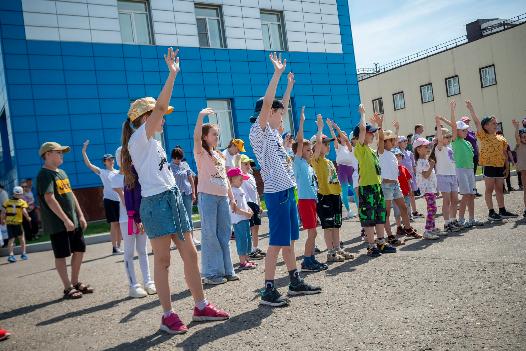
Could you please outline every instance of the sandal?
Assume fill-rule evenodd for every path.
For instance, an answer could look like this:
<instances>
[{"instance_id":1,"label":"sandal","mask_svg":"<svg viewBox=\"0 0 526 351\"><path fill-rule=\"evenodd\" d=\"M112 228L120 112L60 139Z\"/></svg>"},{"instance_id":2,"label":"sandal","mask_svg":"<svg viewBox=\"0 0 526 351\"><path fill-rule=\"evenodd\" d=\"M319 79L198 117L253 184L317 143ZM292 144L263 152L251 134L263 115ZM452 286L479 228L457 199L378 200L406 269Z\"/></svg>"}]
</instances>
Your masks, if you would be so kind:
<instances>
[{"instance_id":1,"label":"sandal","mask_svg":"<svg viewBox=\"0 0 526 351\"><path fill-rule=\"evenodd\" d=\"M73 286L74 288L83 294L90 294L94 292L94 289L89 285L90 284L86 285L81 282L79 282Z\"/></svg>"},{"instance_id":2,"label":"sandal","mask_svg":"<svg viewBox=\"0 0 526 351\"><path fill-rule=\"evenodd\" d=\"M64 289L63 294L64 292L64 299L77 299L82 298L82 293L73 287L69 287L68 289Z\"/></svg>"}]
</instances>

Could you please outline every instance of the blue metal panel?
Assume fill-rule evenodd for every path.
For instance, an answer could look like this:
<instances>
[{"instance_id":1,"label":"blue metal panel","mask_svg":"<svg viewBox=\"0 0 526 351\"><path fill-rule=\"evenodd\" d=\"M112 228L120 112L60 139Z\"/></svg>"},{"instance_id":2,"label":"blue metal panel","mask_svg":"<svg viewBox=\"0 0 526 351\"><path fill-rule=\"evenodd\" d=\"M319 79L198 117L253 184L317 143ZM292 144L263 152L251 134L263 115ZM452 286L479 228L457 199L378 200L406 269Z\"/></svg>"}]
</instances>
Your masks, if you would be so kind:
<instances>
[{"instance_id":1,"label":"blue metal panel","mask_svg":"<svg viewBox=\"0 0 526 351\"><path fill-rule=\"evenodd\" d=\"M77 56L91 56L93 55L93 51L92 44L90 43L67 42L60 42L61 50L62 55Z\"/></svg>"},{"instance_id":2,"label":"blue metal panel","mask_svg":"<svg viewBox=\"0 0 526 351\"><path fill-rule=\"evenodd\" d=\"M61 55L61 49L60 42L54 41L43 41L37 40L39 41L27 41L27 50L30 55Z\"/></svg>"},{"instance_id":3,"label":"blue metal panel","mask_svg":"<svg viewBox=\"0 0 526 351\"><path fill-rule=\"evenodd\" d=\"M11 100L9 103L9 109L11 114L16 115L34 115L33 100Z\"/></svg>"},{"instance_id":4,"label":"blue metal panel","mask_svg":"<svg viewBox=\"0 0 526 351\"><path fill-rule=\"evenodd\" d=\"M97 81L95 71L83 71L65 70L63 73L65 80L67 84L95 84ZM43 80L47 80L45 75ZM46 81L44 83L50 83L52 82ZM58 82L61 83L63 82Z\"/></svg>"},{"instance_id":5,"label":"blue metal panel","mask_svg":"<svg viewBox=\"0 0 526 351\"><path fill-rule=\"evenodd\" d=\"M93 50L93 55L95 56L110 57L123 57L123 52L122 45L120 44L108 44L98 43L94 43L92 44Z\"/></svg>"},{"instance_id":6,"label":"blue metal panel","mask_svg":"<svg viewBox=\"0 0 526 351\"><path fill-rule=\"evenodd\" d=\"M71 98L96 98L98 97L98 93L97 86L92 84L85 84L81 86L77 85L66 85L64 86L67 92L68 97Z\"/></svg>"},{"instance_id":7,"label":"blue metal panel","mask_svg":"<svg viewBox=\"0 0 526 351\"><path fill-rule=\"evenodd\" d=\"M100 113L99 99L68 99L69 107L69 112L72 114L85 114Z\"/></svg>"},{"instance_id":8,"label":"blue metal panel","mask_svg":"<svg viewBox=\"0 0 526 351\"><path fill-rule=\"evenodd\" d=\"M29 63L31 69L46 69L59 70L63 68L62 61L62 57L57 55L52 56L50 55L29 55Z\"/></svg>"},{"instance_id":9,"label":"blue metal panel","mask_svg":"<svg viewBox=\"0 0 526 351\"><path fill-rule=\"evenodd\" d=\"M126 84L127 80L127 79L126 75L124 71L96 71L97 82L100 84Z\"/></svg>"}]
</instances>

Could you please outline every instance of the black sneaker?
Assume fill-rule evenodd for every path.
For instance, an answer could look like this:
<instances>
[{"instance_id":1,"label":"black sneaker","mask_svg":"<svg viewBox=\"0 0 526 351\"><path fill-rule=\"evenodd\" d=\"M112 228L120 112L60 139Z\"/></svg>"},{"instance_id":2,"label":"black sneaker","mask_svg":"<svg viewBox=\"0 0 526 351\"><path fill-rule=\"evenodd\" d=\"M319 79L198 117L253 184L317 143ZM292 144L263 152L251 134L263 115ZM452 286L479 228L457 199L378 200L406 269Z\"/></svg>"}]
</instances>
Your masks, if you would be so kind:
<instances>
[{"instance_id":1,"label":"black sneaker","mask_svg":"<svg viewBox=\"0 0 526 351\"><path fill-rule=\"evenodd\" d=\"M316 246L315 245L314 252L316 254L322 253L321 252L321 250Z\"/></svg>"},{"instance_id":2,"label":"black sneaker","mask_svg":"<svg viewBox=\"0 0 526 351\"><path fill-rule=\"evenodd\" d=\"M506 210L502 210L504 211L499 211L499 215L504 219L511 218L517 218L518 216L519 215L510 212Z\"/></svg>"},{"instance_id":3,"label":"black sneaker","mask_svg":"<svg viewBox=\"0 0 526 351\"><path fill-rule=\"evenodd\" d=\"M275 307L285 306L289 304L290 300L286 297L282 296L277 289L273 287L274 288L264 288L262 294L261 292L261 296L260 305L265 305Z\"/></svg>"},{"instance_id":4,"label":"black sneaker","mask_svg":"<svg viewBox=\"0 0 526 351\"><path fill-rule=\"evenodd\" d=\"M491 212L488 217L489 221L492 222L501 222L503 220L501 216L495 212Z\"/></svg>"},{"instance_id":5,"label":"black sneaker","mask_svg":"<svg viewBox=\"0 0 526 351\"><path fill-rule=\"evenodd\" d=\"M261 260L265 257L256 251L253 252L249 253L248 256L250 259L257 260Z\"/></svg>"},{"instance_id":6,"label":"black sneaker","mask_svg":"<svg viewBox=\"0 0 526 351\"><path fill-rule=\"evenodd\" d=\"M377 247L380 251L382 254L389 253L396 253L397 251L397 249L393 246L389 244L386 242L382 243L377 243Z\"/></svg>"},{"instance_id":7,"label":"black sneaker","mask_svg":"<svg viewBox=\"0 0 526 351\"><path fill-rule=\"evenodd\" d=\"M526 210L525 208L523 215L524 218L526 218Z\"/></svg>"},{"instance_id":8,"label":"black sneaker","mask_svg":"<svg viewBox=\"0 0 526 351\"><path fill-rule=\"evenodd\" d=\"M381 253L379 249L375 246L371 247L368 247L367 250L367 256L372 257L377 257L381 256Z\"/></svg>"},{"instance_id":9,"label":"black sneaker","mask_svg":"<svg viewBox=\"0 0 526 351\"><path fill-rule=\"evenodd\" d=\"M301 264L301 270L303 271L314 272L318 272L322 270L320 266L315 262L311 261L309 262L303 261Z\"/></svg>"},{"instance_id":10,"label":"black sneaker","mask_svg":"<svg viewBox=\"0 0 526 351\"><path fill-rule=\"evenodd\" d=\"M320 270L328 270L328 268L329 268L327 264L323 263L320 262L315 259L314 258L314 262L319 266Z\"/></svg>"},{"instance_id":11,"label":"black sneaker","mask_svg":"<svg viewBox=\"0 0 526 351\"><path fill-rule=\"evenodd\" d=\"M313 286L306 283L305 283L303 279L301 279L298 283L294 285L291 282L289 285L288 295L290 296L309 295L321 293L322 290L321 287Z\"/></svg>"},{"instance_id":12,"label":"black sneaker","mask_svg":"<svg viewBox=\"0 0 526 351\"><path fill-rule=\"evenodd\" d=\"M263 257L266 257L266 253L261 250L262 249L257 248L255 251L255 252Z\"/></svg>"}]
</instances>

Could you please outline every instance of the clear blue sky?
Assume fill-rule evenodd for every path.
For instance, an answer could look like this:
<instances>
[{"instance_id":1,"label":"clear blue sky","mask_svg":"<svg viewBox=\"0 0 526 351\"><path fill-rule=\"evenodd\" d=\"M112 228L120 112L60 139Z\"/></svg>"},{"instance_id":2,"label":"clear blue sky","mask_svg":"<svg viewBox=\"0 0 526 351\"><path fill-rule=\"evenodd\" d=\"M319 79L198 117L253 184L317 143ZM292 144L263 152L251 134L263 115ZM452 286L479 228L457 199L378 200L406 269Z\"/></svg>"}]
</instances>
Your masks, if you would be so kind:
<instances>
[{"instance_id":1,"label":"clear blue sky","mask_svg":"<svg viewBox=\"0 0 526 351\"><path fill-rule=\"evenodd\" d=\"M356 59L358 68L373 67L374 62L384 64L416 52L465 34L465 24L480 18L509 18L526 12L526 0L349 0L351 21Z\"/></svg>"}]
</instances>

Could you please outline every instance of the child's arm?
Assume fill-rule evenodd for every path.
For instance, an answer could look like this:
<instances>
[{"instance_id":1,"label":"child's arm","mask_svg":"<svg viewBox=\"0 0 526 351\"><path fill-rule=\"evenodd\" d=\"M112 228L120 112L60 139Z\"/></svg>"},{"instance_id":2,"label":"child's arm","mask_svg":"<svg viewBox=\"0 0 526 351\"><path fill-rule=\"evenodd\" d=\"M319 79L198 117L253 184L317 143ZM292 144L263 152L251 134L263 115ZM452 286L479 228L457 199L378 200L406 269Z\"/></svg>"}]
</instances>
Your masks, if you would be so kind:
<instances>
[{"instance_id":1,"label":"child's arm","mask_svg":"<svg viewBox=\"0 0 526 351\"><path fill-rule=\"evenodd\" d=\"M398 121L396 120L393 121L393 126L395 129L396 140L398 140L400 125Z\"/></svg>"},{"instance_id":2,"label":"child's arm","mask_svg":"<svg viewBox=\"0 0 526 351\"><path fill-rule=\"evenodd\" d=\"M285 70L286 66L286 58L282 63L281 57L278 57L275 52L269 55L269 57L274 67L274 73L268 86L264 97L263 104L259 117L259 122L261 129L265 130L268 120L269 116L275 96L279 80L281 76Z\"/></svg>"},{"instance_id":3,"label":"child's arm","mask_svg":"<svg viewBox=\"0 0 526 351\"><path fill-rule=\"evenodd\" d=\"M169 102L172 95L173 87L176 77L180 70L179 57L177 58L178 50L174 51L170 46L167 53L164 57L165 62L169 70L169 74L163 87L156 101L155 107L146 122L146 135L149 140L157 131L161 129L163 118L167 111L169 106Z\"/></svg>"},{"instance_id":4,"label":"child's arm","mask_svg":"<svg viewBox=\"0 0 526 351\"><path fill-rule=\"evenodd\" d=\"M87 228L87 222L82 211L80 206L78 200L75 195L74 192L72 192L73 198L75 204L75 208L81 229L84 230Z\"/></svg>"},{"instance_id":5,"label":"child's arm","mask_svg":"<svg viewBox=\"0 0 526 351\"><path fill-rule=\"evenodd\" d=\"M469 100L465 100L466 106L470 113L471 117L475 124L476 125L477 131L483 131L483 129L480 120L475 112L472 102Z\"/></svg>"},{"instance_id":6,"label":"child's arm","mask_svg":"<svg viewBox=\"0 0 526 351\"><path fill-rule=\"evenodd\" d=\"M125 204L124 193L124 192L122 188L113 188L113 189L118 195L120 199L121 203Z\"/></svg>"},{"instance_id":7,"label":"child's arm","mask_svg":"<svg viewBox=\"0 0 526 351\"><path fill-rule=\"evenodd\" d=\"M436 135L438 142L436 146L439 151L442 149L441 143L443 142L443 136L441 124L441 116L436 115L438 116L435 117L436 127Z\"/></svg>"},{"instance_id":8,"label":"child's arm","mask_svg":"<svg viewBox=\"0 0 526 351\"><path fill-rule=\"evenodd\" d=\"M359 128L360 132L359 133L358 142L363 145L365 140L366 130L365 112L365 108L363 104L360 104L359 107L359 112L361 117L360 119Z\"/></svg>"},{"instance_id":9,"label":"child's arm","mask_svg":"<svg viewBox=\"0 0 526 351\"><path fill-rule=\"evenodd\" d=\"M423 171L422 172L423 177L427 179L428 178L431 176L433 170L436 162L431 159L428 160L429 166L429 168L427 170Z\"/></svg>"},{"instance_id":10,"label":"child's arm","mask_svg":"<svg viewBox=\"0 0 526 351\"><path fill-rule=\"evenodd\" d=\"M195 204L196 198L196 190L195 185L194 178L193 174L189 174L188 177L189 182L191 186L192 192L192 202L194 202ZM190 216L191 218L191 213Z\"/></svg>"},{"instance_id":11,"label":"child's arm","mask_svg":"<svg viewBox=\"0 0 526 351\"><path fill-rule=\"evenodd\" d=\"M453 141L457 139L458 135L458 132L456 122L456 101L454 100L453 99L450 103L450 125L452 129L452 139Z\"/></svg>"},{"instance_id":12,"label":"child's arm","mask_svg":"<svg viewBox=\"0 0 526 351\"><path fill-rule=\"evenodd\" d=\"M375 113L372 119L372 120L378 127L378 135L379 137L378 148L377 150L379 155L382 155L384 152L384 136L382 127L384 118L380 114L376 113Z\"/></svg>"},{"instance_id":13,"label":"child's arm","mask_svg":"<svg viewBox=\"0 0 526 351\"><path fill-rule=\"evenodd\" d=\"M83 144L82 150L82 154L85 165L92 171L96 174L99 175L100 173L100 168L92 164L89 159L87 153L87 148L89 144L90 140L86 140Z\"/></svg>"},{"instance_id":14,"label":"child's arm","mask_svg":"<svg viewBox=\"0 0 526 351\"><path fill-rule=\"evenodd\" d=\"M240 208L238 208L233 212L235 213L244 216L248 218L251 218L253 216L253 212L249 209L250 210L244 210Z\"/></svg>"},{"instance_id":15,"label":"child's arm","mask_svg":"<svg viewBox=\"0 0 526 351\"><path fill-rule=\"evenodd\" d=\"M60 206L54 195L54 193L46 193L45 192L44 199L51 210L54 214L62 220L66 228L67 233L75 230L74 224L65 213Z\"/></svg>"},{"instance_id":16,"label":"child's arm","mask_svg":"<svg viewBox=\"0 0 526 351\"><path fill-rule=\"evenodd\" d=\"M2 207L1 212L0 220L0 224L5 224L6 216L6 212L5 208Z\"/></svg>"},{"instance_id":17,"label":"child's arm","mask_svg":"<svg viewBox=\"0 0 526 351\"><path fill-rule=\"evenodd\" d=\"M292 90L295 83L294 74L293 72L289 72L288 76L287 77L287 81L288 81L286 90L282 100L283 106L284 104L284 111L288 111L291 93Z\"/></svg>"},{"instance_id":18,"label":"child's arm","mask_svg":"<svg viewBox=\"0 0 526 351\"><path fill-rule=\"evenodd\" d=\"M512 122L514 126L515 130L515 137L516 145L520 145L520 136L519 132L520 126L520 122L518 120L514 119L513 118Z\"/></svg>"},{"instance_id":19,"label":"child's arm","mask_svg":"<svg viewBox=\"0 0 526 351\"><path fill-rule=\"evenodd\" d=\"M31 217L30 217L26 208L22 208L22 212L25 219L30 223L31 223Z\"/></svg>"},{"instance_id":20,"label":"child's arm","mask_svg":"<svg viewBox=\"0 0 526 351\"><path fill-rule=\"evenodd\" d=\"M197 118L196 123L194 130L194 152L195 154L199 154L203 152L202 141L202 130L203 120L205 116L207 116L211 115L215 113L213 109L209 108L204 108L206 109L201 110Z\"/></svg>"},{"instance_id":21,"label":"child's arm","mask_svg":"<svg viewBox=\"0 0 526 351\"><path fill-rule=\"evenodd\" d=\"M305 106L302 106L298 130L296 138L297 144L296 156L301 157L302 157L303 153L303 146L304 134L305 110Z\"/></svg>"},{"instance_id":22,"label":"child's arm","mask_svg":"<svg viewBox=\"0 0 526 351\"><path fill-rule=\"evenodd\" d=\"M337 124L332 121L330 121L331 124L341 138L343 138L345 145L348 147L349 151L352 151L352 145L345 132L341 130Z\"/></svg>"},{"instance_id":23,"label":"child's arm","mask_svg":"<svg viewBox=\"0 0 526 351\"><path fill-rule=\"evenodd\" d=\"M339 141L334 131L334 123L329 119L327 119L326 122L329 128L330 133L332 137L333 138L335 139L334 146L336 150L339 148Z\"/></svg>"},{"instance_id":24,"label":"child's arm","mask_svg":"<svg viewBox=\"0 0 526 351\"><path fill-rule=\"evenodd\" d=\"M314 159L318 159L320 156L321 149L322 145L322 133L324 124L322 115L318 113L316 123L318 128L317 130L316 139L316 143L314 149Z\"/></svg>"}]
</instances>

